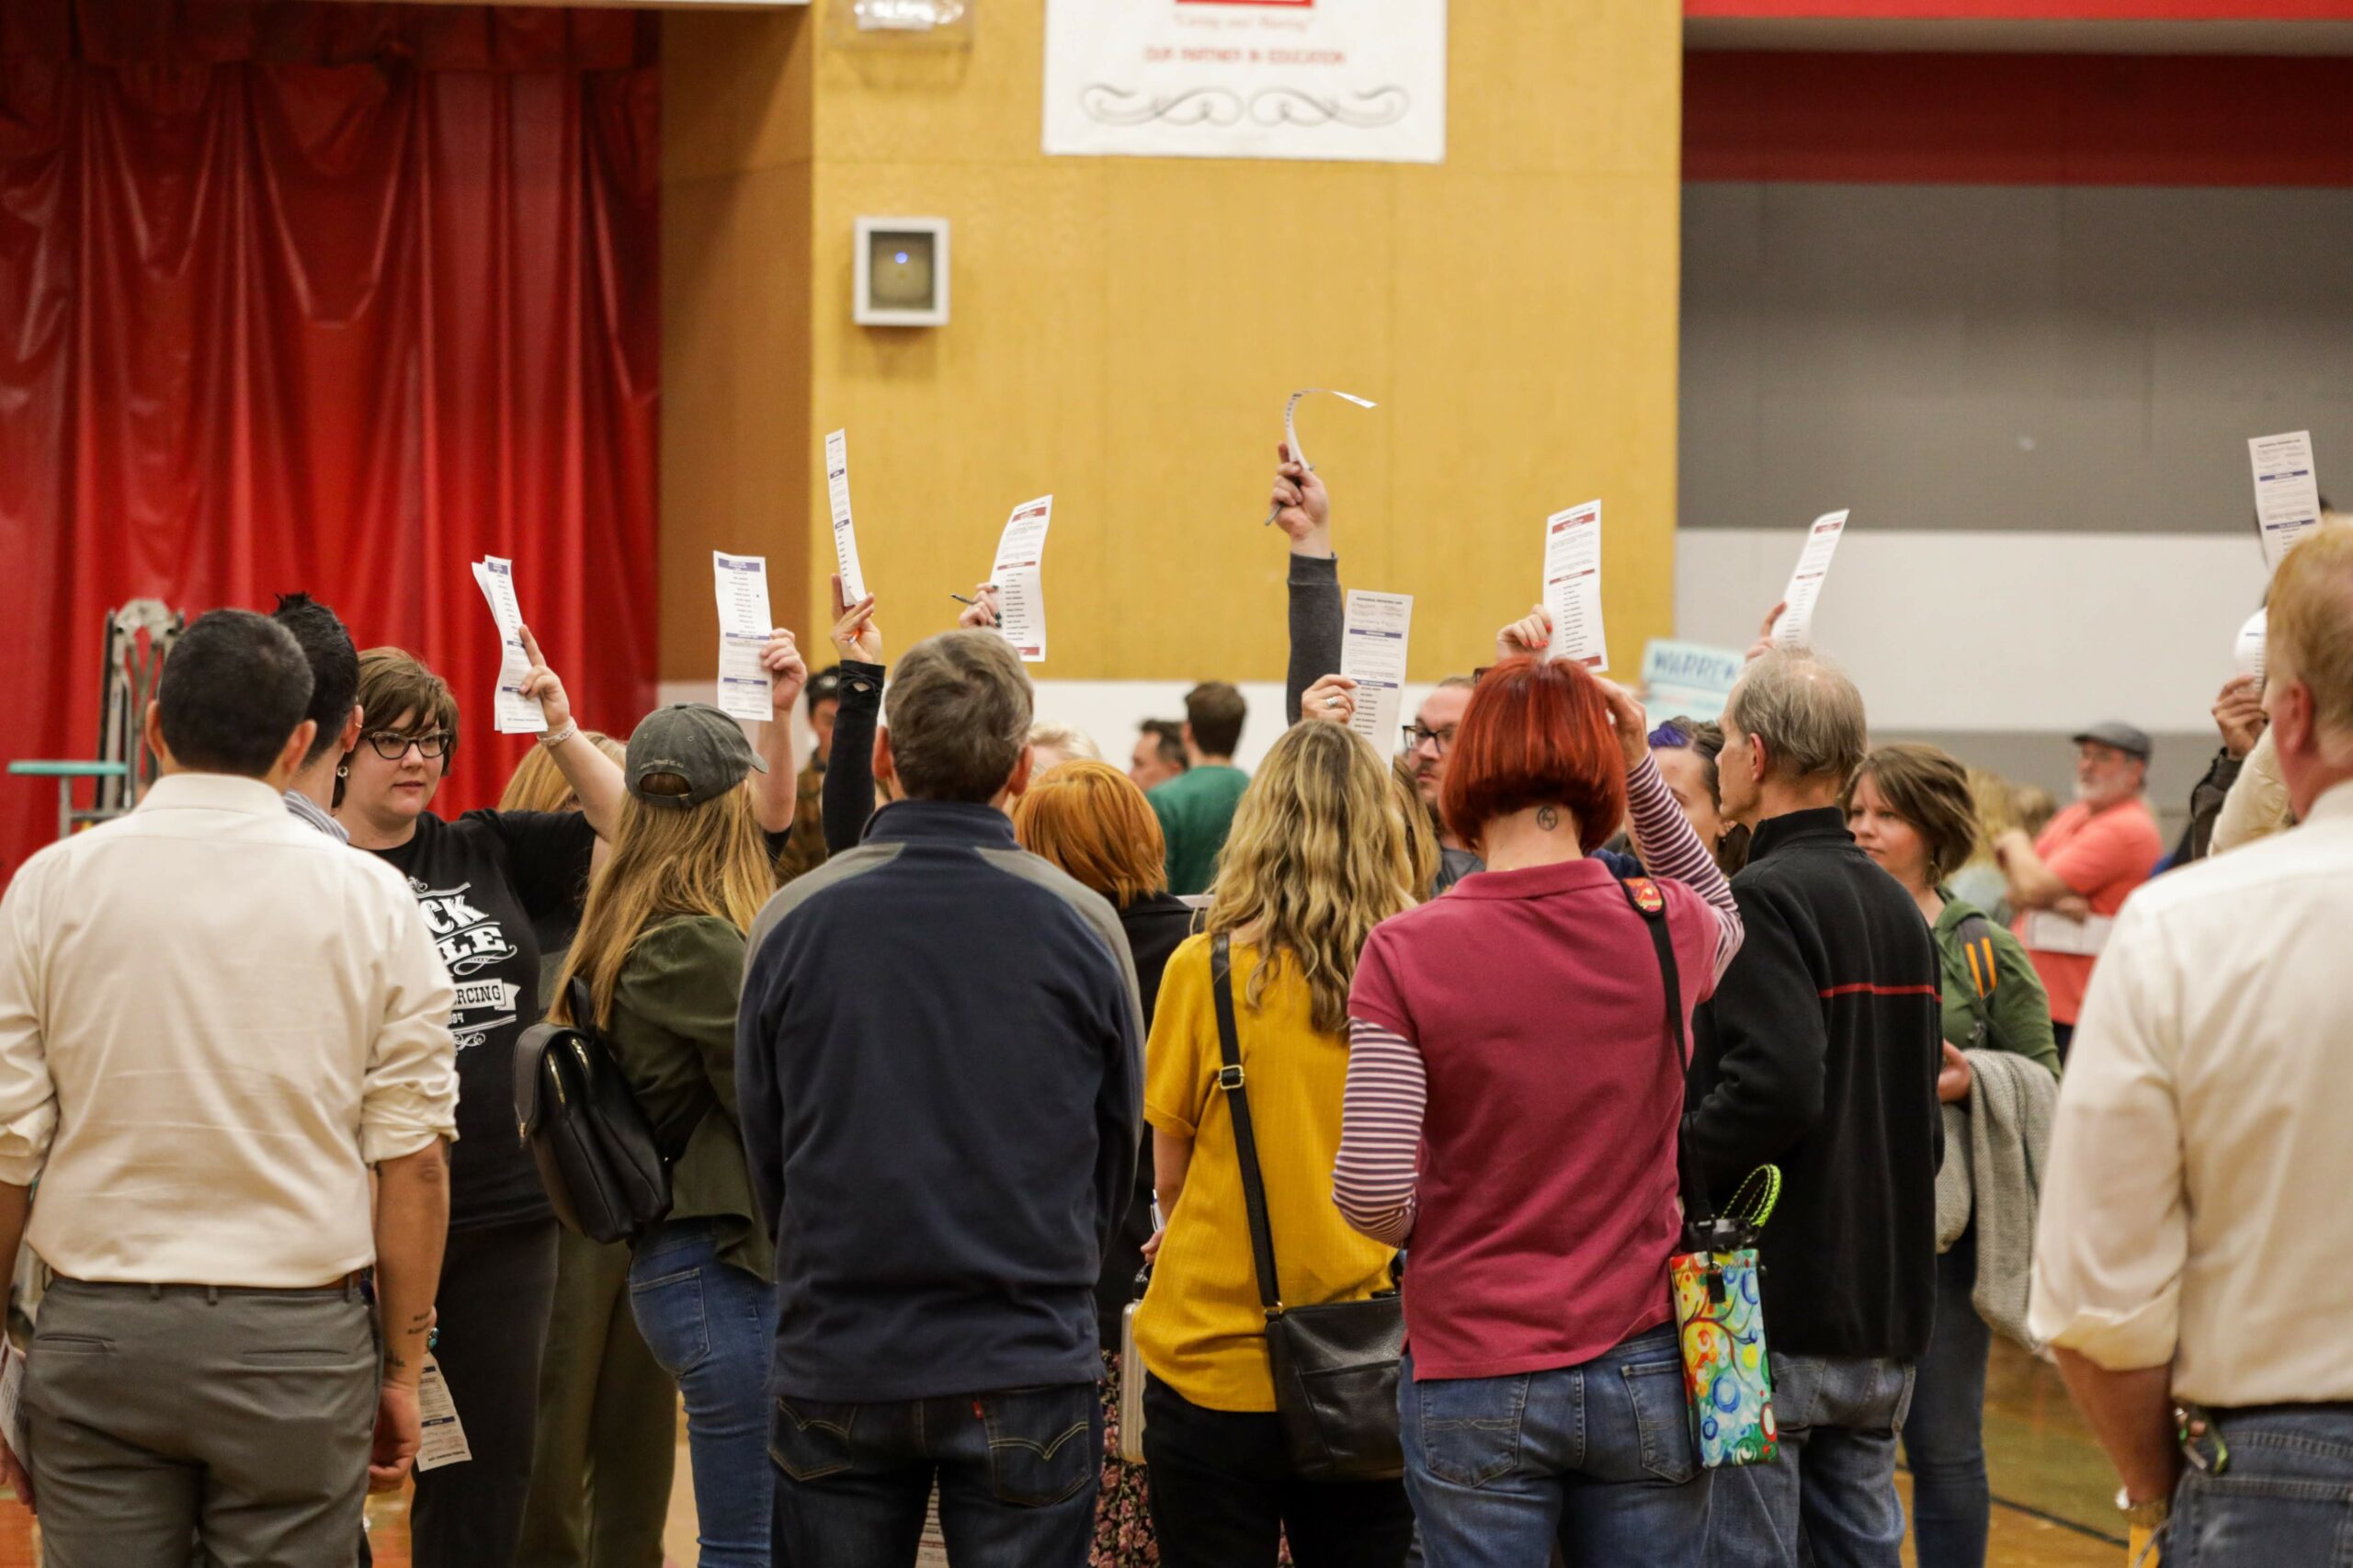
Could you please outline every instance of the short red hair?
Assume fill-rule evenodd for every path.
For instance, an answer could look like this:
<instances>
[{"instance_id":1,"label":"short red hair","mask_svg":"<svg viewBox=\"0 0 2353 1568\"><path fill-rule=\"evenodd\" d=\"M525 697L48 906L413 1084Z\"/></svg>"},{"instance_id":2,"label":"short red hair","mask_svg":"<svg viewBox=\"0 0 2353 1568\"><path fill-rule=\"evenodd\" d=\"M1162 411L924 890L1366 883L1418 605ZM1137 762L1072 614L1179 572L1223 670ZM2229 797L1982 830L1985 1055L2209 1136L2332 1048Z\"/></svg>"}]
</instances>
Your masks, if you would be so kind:
<instances>
[{"instance_id":1,"label":"short red hair","mask_svg":"<svg viewBox=\"0 0 2353 1568\"><path fill-rule=\"evenodd\" d=\"M1448 757L1439 806L1449 825L1465 843L1475 844L1487 822L1539 804L1557 804L1574 814L1584 852L1592 853L1617 832L1627 812L1623 753L1611 726L1608 701L1596 678L1581 665L1566 659L1544 663L1523 657L1504 662L1487 670L1479 681Z\"/></svg>"}]
</instances>

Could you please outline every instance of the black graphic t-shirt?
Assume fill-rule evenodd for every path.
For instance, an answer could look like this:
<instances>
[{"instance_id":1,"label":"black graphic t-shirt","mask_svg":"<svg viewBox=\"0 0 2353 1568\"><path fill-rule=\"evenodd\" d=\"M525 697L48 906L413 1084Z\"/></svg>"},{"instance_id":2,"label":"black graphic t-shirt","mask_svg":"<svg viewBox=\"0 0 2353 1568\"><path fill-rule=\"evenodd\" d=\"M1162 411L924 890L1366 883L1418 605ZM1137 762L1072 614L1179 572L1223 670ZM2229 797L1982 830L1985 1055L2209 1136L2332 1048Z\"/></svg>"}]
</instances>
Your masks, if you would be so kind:
<instances>
[{"instance_id":1,"label":"black graphic t-shirt","mask_svg":"<svg viewBox=\"0 0 2353 1568\"><path fill-rule=\"evenodd\" d=\"M454 1229L549 1216L551 1212L529 1153L518 1136L514 1111L512 1057L520 1032L541 1017L540 951L534 923L575 910L588 874L596 834L582 814L477 811L450 823L425 813L407 845L375 852L407 878L457 992L451 1020L460 1079L459 1141L451 1151L450 1225Z\"/></svg>"}]
</instances>

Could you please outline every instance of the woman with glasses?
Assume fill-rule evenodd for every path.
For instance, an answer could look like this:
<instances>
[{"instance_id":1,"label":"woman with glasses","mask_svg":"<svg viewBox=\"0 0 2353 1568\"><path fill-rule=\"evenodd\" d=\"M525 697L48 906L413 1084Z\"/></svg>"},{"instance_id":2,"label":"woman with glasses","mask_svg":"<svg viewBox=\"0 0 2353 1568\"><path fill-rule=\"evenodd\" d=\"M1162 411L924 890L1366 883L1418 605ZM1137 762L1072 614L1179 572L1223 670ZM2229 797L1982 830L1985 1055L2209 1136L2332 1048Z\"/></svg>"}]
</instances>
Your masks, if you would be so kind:
<instances>
[{"instance_id":1,"label":"woman with glasses","mask_svg":"<svg viewBox=\"0 0 2353 1568\"><path fill-rule=\"evenodd\" d=\"M459 708L446 682L415 656L395 647L372 649L360 655L361 740L338 766L335 814L356 847L380 855L410 882L458 991L451 1019L460 1074L459 1141L451 1152L449 1227L438 1293L436 1357L466 1431L472 1459L418 1474L411 1520L413 1559L419 1568L509 1568L530 1483L539 1377L556 1273L557 1225L529 1153L514 1133L512 1058L517 1038L542 1015L537 923L566 915L580 901L598 840L616 832L625 791L622 770L581 734L563 687L527 629L523 635L531 663L523 693L540 702L549 726L540 740L581 804L578 813L474 811L447 821L430 809L459 741ZM778 717L762 739L771 773L756 776L761 824L773 834L790 830L794 799L787 716L807 674L786 632L768 646Z\"/></svg>"}]
</instances>

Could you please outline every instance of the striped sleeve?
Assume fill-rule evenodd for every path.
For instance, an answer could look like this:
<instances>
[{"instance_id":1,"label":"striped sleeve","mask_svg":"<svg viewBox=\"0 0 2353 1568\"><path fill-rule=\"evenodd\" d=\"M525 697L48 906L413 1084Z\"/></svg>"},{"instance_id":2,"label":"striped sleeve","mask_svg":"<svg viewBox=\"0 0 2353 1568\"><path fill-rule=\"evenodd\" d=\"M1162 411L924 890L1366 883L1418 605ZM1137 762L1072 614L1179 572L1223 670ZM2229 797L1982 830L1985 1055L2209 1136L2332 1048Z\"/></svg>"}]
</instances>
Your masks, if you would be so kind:
<instances>
[{"instance_id":1,"label":"striped sleeve","mask_svg":"<svg viewBox=\"0 0 2353 1568\"><path fill-rule=\"evenodd\" d=\"M1350 1051L1344 1099L1342 1136L1334 1175L1335 1204L1355 1230L1389 1244L1402 1246L1411 1233L1415 1216L1416 1161L1426 1106L1425 1065L1417 1048L1402 1035L1361 1018L1352 1018Z\"/></svg>"},{"instance_id":2,"label":"striped sleeve","mask_svg":"<svg viewBox=\"0 0 2353 1568\"><path fill-rule=\"evenodd\" d=\"M1631 834L1639 858L1649 874L1682 882L1699 894L1715 912L1719 926L1712 978L1719 982L1742 943L1743 925L1728 880L1689 824L1665 780L1654 757L1646 755L1627 778Z\"/></svg>"}]
</instances>

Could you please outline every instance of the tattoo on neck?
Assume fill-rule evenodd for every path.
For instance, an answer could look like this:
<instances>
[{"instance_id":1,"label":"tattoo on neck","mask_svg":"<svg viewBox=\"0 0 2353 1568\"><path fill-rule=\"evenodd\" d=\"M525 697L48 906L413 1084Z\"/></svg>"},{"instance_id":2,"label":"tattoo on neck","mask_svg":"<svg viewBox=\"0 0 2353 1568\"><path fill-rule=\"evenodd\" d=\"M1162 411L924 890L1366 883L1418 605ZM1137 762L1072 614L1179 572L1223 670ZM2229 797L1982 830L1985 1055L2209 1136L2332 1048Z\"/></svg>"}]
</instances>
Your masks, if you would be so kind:
<instances>
[{"instance_id":1,"label":"tattoo on neck","mask_svg":"<svg viewBox=\"0 0 2353 1568\"><path fill-rule=\"evenodd\" d=\"M1549 832L1553 831L1559 825L1560 816L1557 808L1549 804L1539 806L1535 814L1535 821L1540 829Z\"/></svg>"}]
</instances>

